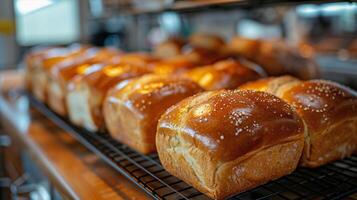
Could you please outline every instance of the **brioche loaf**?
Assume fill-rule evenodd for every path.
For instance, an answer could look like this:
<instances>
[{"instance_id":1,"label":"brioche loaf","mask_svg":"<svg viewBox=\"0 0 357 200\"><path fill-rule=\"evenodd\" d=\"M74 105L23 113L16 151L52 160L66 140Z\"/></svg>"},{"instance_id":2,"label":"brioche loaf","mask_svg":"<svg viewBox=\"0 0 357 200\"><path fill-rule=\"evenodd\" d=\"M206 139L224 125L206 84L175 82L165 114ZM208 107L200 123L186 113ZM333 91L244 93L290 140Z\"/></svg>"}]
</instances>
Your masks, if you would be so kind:
<instances>
[{"instance_id":1,"label":"brioche loaf","mask_svg":"<svg viewBox=\"0 0 357 200\"><path fill-rule=\"evenodd\" d=\"M180 74L186 71L195 67L196 67L196 63L189 58L190 57L183 55L179 55L181 56L178 56L166 59L159 62L154 63L149 66L153 71L154 73L159 74L167 75L172 74Z\"/></svg>"},{"instance_id":2,"label":"brioche loaf","mask_svg":"<svg viewBox=\"0 0 357 200\"><path fill-rule=\"evenodd\" d=\"M41 47L43 48L38 47L30 50L30 52L26 54L24 59L25 63L25 87L26 87L28 91L32 91L32 79L36 70L39 66L40 61L44 55L48 53L50 50L56 48L54 47Z\"/></svg>"},{"instance_id":3,"label":"brioche loaf","mask_svg":"<svg viewBox=\"0 0 357 200\"><path fill-rule=\"evenodd\" d=\"M216 51L221 48L225 45L225 43L224 39L217 35L204 33L194 33L196 34L192 34L189 38L189 42L192 46L204 49Z\"/></svg>"},{"instance_id":4,"label":"brioche loaf","mask_svg":"<svg viewBox=\"0 0 357 200\"><path fill-rule=\"evenodd\" d=\"M116 139L124 143L142 153L150 153L156 151L155 141L156 127L158 121L162 113L164 113L167 108L187 97L202 91L199 85L187 79L175 77L169 77L161 75L152 74L127 81L116 86L109 91L104 104L104 111L105 121L110 134Z\"/></svg>"},{"instance_id":5,"label":"brioche loaf","mask_svg":"<svg viewBox=\"0 0 357 200\"><path fill-rule=\"evenodd\" d=\"M229 50L236 55L244 57L260 65L269 75L273 76L289 74L298 77L302 79L308 79L315 78L319 76L318 68L312 57L306 56L300 52L297 48L290 47L282 41L276 40L269 41L267 40L251 39L240 37L234 37L228 45Z\"/></svg>"},{"instance_id":6,"label":"brioche loaf","mask_svg":"<svg viewBox=\"0 0 357 200\"><path fill-rule=\"evenodd\" d=\"M307 128L304 151L301 160L301 165L309 167L317 167L332 161L338 160L350 155L357 151L357 96L356 92L341 85L333 82L320 80L300 81L291 77L284 76L284 77L265 79L243 85L239 88L244 89L250 89L269 92L281 98L294 107L294 108L302 118Z\"/></svg>"},{"instance_id":7,"label":"brioche loaf","mask_svg":"<svg viewBox=\"0 0 357 200\"><path fill-rule=\"evenodd\" d=\"M236 36L235 38L234 36L228 45L229 49L235 53L248 59L253 60L255 59L258 53L260 46L260 40L246 38L242 37L238 37Z\"/></svg>"},{"instance_id":8,"label":"brioche loaf","mask_svg":"<svg viewBox=\"0 0 357 200\"><path fill-rule=\"evenodd\" d=\"M183 74L183 76L187 77L198 83L202 87L206 90L229 89L233 89L242 84L246 82L258 79L263 76L258 69L253 69L249 67L244 65L237 60L224 60L208 66L200 67L190 70Z\"/></svg>"},{"instance_id":9,"label":"brioche loaf","mask_svg":"<svg viewBox=\"0 0 357 200\"><path fill-rule=\"evenodd\" d=\"M47 90L48 98L48 104L54 111L63 116L67 115L67 110L65 102L65 98L67 89L67 85L70 80L77 75L88 73L90 71L98 70L102 67L97 67L102 65L98 63L105 63L109 59L119 54L117 50L106 48L100 49L96 48L88 49L84 55L76 59L65 60L67 62L62 62L56 67L50 68L48 77L49 77Z\"/></svg>"},{"instance_id":10,"label":"brioche loaf","mask_svg":"<svg viewBox=\"0 0 357 200\"><path fill-rule=\"evenodd\" d=\"M189 59L197 65L209 65L221 60L229 58L231 55L221 51L220 49L212 50L207 49L199 47L191 46L186 46L183 50L183 55L187 56Z\"/></svg>"},{"instance_id":11,"label":"brioche loaf","mask_svg":"<svg viewBox=\"0 0 357 200\"><path fill-rule=\"evenodd\" d=\"M135 53L127 53L116 56L114 56L111 60L110 58L110 63L115 64L126 64L138 66L145 67L153 63L161 61L160 60L160 59L148 53L142 52L137 52Z\"/></svg>"},{"instance_id":12,"label":"brioche loaf","mask_svg":"<svg viewBox=\"0 0 357 200\"><path fill-rule=\"evenodd\" d=\"M184 100L167 110L161 117L157 127L156 141L158 154L162 164L167 171L193 186L210 197L216 199L222 199L247 190L290 173L296 168L303 149L304 141L304 124L296 112L286 103L280 99L268 93L251 91L225 90L218 90L201 93Z\"/></svg>"},{"instance_id":13,"label":"brioche loaf","mask_svg":"<svg viewBox=\"0 0 357 200\"><path fill-rule=\"evenodd\" d=\"M158 45L154 48L154 54L159 57L162 58L172 58L178 56L182 53L182 47L187 43L182 38L174 37L172 37L162 43Z\"/></svg>"},{"instance_id":14,"label":"brioche loaf","mask_svg":"<svg viewBox=\"0 0 357 200\"><path fill-rule=\"evenodd\" d=\"M40 100L47 103L47 96L48 78L49 80L48 74L50 69L59 65L57 64L66 60L71 60L85 52L88 47L87 46L73 45L67 48L55 48L48 51L37 59L37 66L34 70L32 74L31 84L33 92L35 97Z\"/></svg>"},{"instance_id":15,"label":"brioche loaf","mask_svg":"<svg viewBox=\"0 0 357 200\"><path fill-rule=\"evenodd\" d=\"M73 123L92 131L96 131L105 129L105 127L102 110L102 106L104 98L107 92L111 87L124 80L140 76L150 72L150 71L140 66L124 64L119 64L115 65L109 65L105 66L101 69L83 76L80 76L72 81L68 87L68 93L66 98L66 102L70 119Z\"/></svg>"}]
</instances>

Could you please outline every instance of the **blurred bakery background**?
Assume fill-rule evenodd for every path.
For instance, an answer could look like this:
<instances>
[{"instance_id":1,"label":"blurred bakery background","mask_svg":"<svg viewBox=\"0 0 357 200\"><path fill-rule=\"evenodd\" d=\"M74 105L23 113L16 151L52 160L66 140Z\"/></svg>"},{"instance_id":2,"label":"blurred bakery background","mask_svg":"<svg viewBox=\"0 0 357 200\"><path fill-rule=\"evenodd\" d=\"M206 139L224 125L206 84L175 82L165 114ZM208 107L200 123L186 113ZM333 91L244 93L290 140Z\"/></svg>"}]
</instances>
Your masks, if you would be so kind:
<instances>
[{"instance_id":1,"label":"blurred bakery background","mask_svg":"<svg viewBox=\"0 0 357 200\"><path fill-rule=\"evenodd\" d=\"M288 1L271 0L267 1L255 0L210 0L206 1L198 0L0 0L0 69L23 68L23 55L34 46L66 45L78 42L92 44L98 46L111 46L127 51L146 51L169 38L187 37L194 33L201 33L221 36L228 42L235 36L239 36L253 39L276 40L282 41L288 46L297 50L304 56L313 58L319 66L320 77L334 80L344 83L353 87L357 87L357 60L357 3L352 1ZM290 62L299 62L297 59Z\"/></svg>"},{"instance_id":2,"label":"blurred bakery background","mask_svg":"<svg viewBox=\"0 0 357 200\"><path fill-rule=\"evenodd\" d=\"M180 44L195 34L219 36L228 44L235 46L238 52L245 41L253 41L262 40L271 41L264 50L267 56L262 60L254 60L254 51L244 56L260 64L274 68L277 63L284 63L284 67L290 67L297 71L312 62L318 69L309 77L318 77L336 81L357 89L357 1L321 0L170 0L0 0L0 86L13 88L22 83L17 73L24 71L24 56L34 48L50 46L66 46L75 43L82 43L102 47L114 47L126 52L149 51L156 49L156 53L170 54L175 48L162 46L161 51L154 47L168 40ZM30 199L61 199L60 195L29 155L27 151L23 154L16 153L21 145L11 142L0 125L0 199L11 196L15 199L23 193L30 193ZM20 127L24 127L30 122L27 114L23 120L18 113L13 113L0 101L0 108L9 113ZM10 93L10 98L16 99L14 105L26 113L29 105L25 98L15 94ZM9 170L11 177L21 190L13 191L3 189L5 185L11 182L7 176ZM284 54L284 50L298 53L300 57L290 56L295 54ZM141 199L136 190L131 194L136 194L137 199ZM50 130L55 132L59 127L52 128L48 125ZM281 46L285 46L277 51L273 47ZM7 150L10 158L3 158ZM26 164L19 164L17 160L21 160ZM300 58L308 58L308 62ZM128 183L120 179L124 185ZM209 44L210 48L216 44ZM9 163L16 163L9 167ZM39 141L46 140L40 137ZM284 59L278 61L273 59Z\"/></svg>"}]
</instances>

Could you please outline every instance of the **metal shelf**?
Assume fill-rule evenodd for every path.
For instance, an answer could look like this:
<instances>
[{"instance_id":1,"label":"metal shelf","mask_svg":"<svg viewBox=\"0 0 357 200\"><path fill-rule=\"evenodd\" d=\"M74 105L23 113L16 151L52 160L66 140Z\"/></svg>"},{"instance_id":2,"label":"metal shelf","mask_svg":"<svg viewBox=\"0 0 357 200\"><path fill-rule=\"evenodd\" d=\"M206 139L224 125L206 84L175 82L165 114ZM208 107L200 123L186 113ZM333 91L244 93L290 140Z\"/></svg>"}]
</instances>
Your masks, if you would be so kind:
<instances>
[{"instance_id":1,"label":"metal shelf","mask_svg":"<svg viewBox=\"0 0 357 200\"><path fill-rule=\"evenodd\" d=\"M113 6L107 9L112 11L110 15L116 14L127 15L136 15L155 14L159 14L163 12L196 12L215 9L215 10L220 9L250 8L257 8L266 6L279 5L293 5L309 3L313 4L317 4L333 2L356 2L356 0L349 0L345 1L341 0L175 0L168 4L162 4L155 7L147 8L137 8L133 5L119 6L113 9Z\"/></svg>"},{"instance_id":2,"label":"metal shelf","mask_svg":"<svg viewBox=\"0 0 357 200\"><path fill-rule=\"evenodd\" d=\"M66 119L61 117L50 110L47 106L40 102L30 95L28 95L29 100L32 107L39 111L49 119L73 136L86 147L102 159L113 168L136 184L155 199L209 199L205 195L199 192L184 182L169 174L162 166L158 158L157 154L143 155L120 143L111 138L108 133L93 133L73 125ZM353 156L343 160L332 163L316 169L298 168L294 173L251 190L232 197L231 199L240 199L244 200L249 199L342 199L353 194L357 195L357 157Z\"/></svg>"}]
</instances>

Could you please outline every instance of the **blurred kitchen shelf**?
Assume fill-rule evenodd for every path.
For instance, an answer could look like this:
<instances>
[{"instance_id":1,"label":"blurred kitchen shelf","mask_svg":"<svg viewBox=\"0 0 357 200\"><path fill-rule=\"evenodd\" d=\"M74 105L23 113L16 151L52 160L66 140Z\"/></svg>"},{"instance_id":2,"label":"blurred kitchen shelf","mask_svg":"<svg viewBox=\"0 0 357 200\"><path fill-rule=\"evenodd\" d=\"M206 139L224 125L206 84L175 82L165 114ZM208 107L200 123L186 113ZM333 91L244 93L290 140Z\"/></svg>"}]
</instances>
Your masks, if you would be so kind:
<instances>
[{"instance_id":1,"label":"blurred kitchen shelf","mask_svg":"<svg viewBox=\"0 0 357 200\"><path fill-rule=\"evenodd\" d=\"M336 55L320 54L322 55L317 55L315 59L318 64L320 68L321 76L321 78L326 79L327 79L339 82L349 86L355 89L357 89L357 58L342 59L340 58Z\"/></svg>"},{"instance_id":2,"label":"blurred kitchen shelf","mask_svg":"<svg viewBox=\"0 0 357 200\"><path fill-rule=\"evenodd\" d=\"M310 3L311 4L317 4L333 2L357 2L356 0L343 1L341 0L175 0L170 3L158 3L157 6L152 6L148 8L135 8L135 6L120 6L114 7L109 5L106 10L108 10L110 15L116 14L125 15L136 15L155 14L159 14L163 12L198 12L207 10L218 9L225 9L248 8L254 8L266 6L279 5L293 5ZM107 17L108 16L108 12L106 12Z\"/></svg>"}]
</instances>

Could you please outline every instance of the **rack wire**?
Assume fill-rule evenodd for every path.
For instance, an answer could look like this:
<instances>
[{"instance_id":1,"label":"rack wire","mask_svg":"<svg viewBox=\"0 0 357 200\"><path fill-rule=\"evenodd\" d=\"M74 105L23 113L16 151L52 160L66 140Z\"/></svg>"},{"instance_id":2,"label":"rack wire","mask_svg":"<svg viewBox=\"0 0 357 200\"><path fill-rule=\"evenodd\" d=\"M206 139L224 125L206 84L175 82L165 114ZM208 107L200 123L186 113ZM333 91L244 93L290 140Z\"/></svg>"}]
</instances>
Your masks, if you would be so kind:
<instances>
[{"instance_id":1,"label":"rack wire","mask_svg":"<svg viewBox=\"0 0 357 200\"><path fill-rule=\"evenodd\" d=\"M30 95L28 95L31 106L39 111L61 128L73 136L82 144L102 159L109 165L132 181L155 199L163 199L167 200L180 199L209 199L209 198L181 180L171 175L162 167L157 154L144 155L113 139L106 133L93 133L73 125L66 119L61 117L52 111L45 105ZM291 174L230 198L237 200L262 199L343 199L351 195L357 198L357 156L353 156L330 164L328 164L316 169L299 168Z\"/></svg>"}]
</instances>

